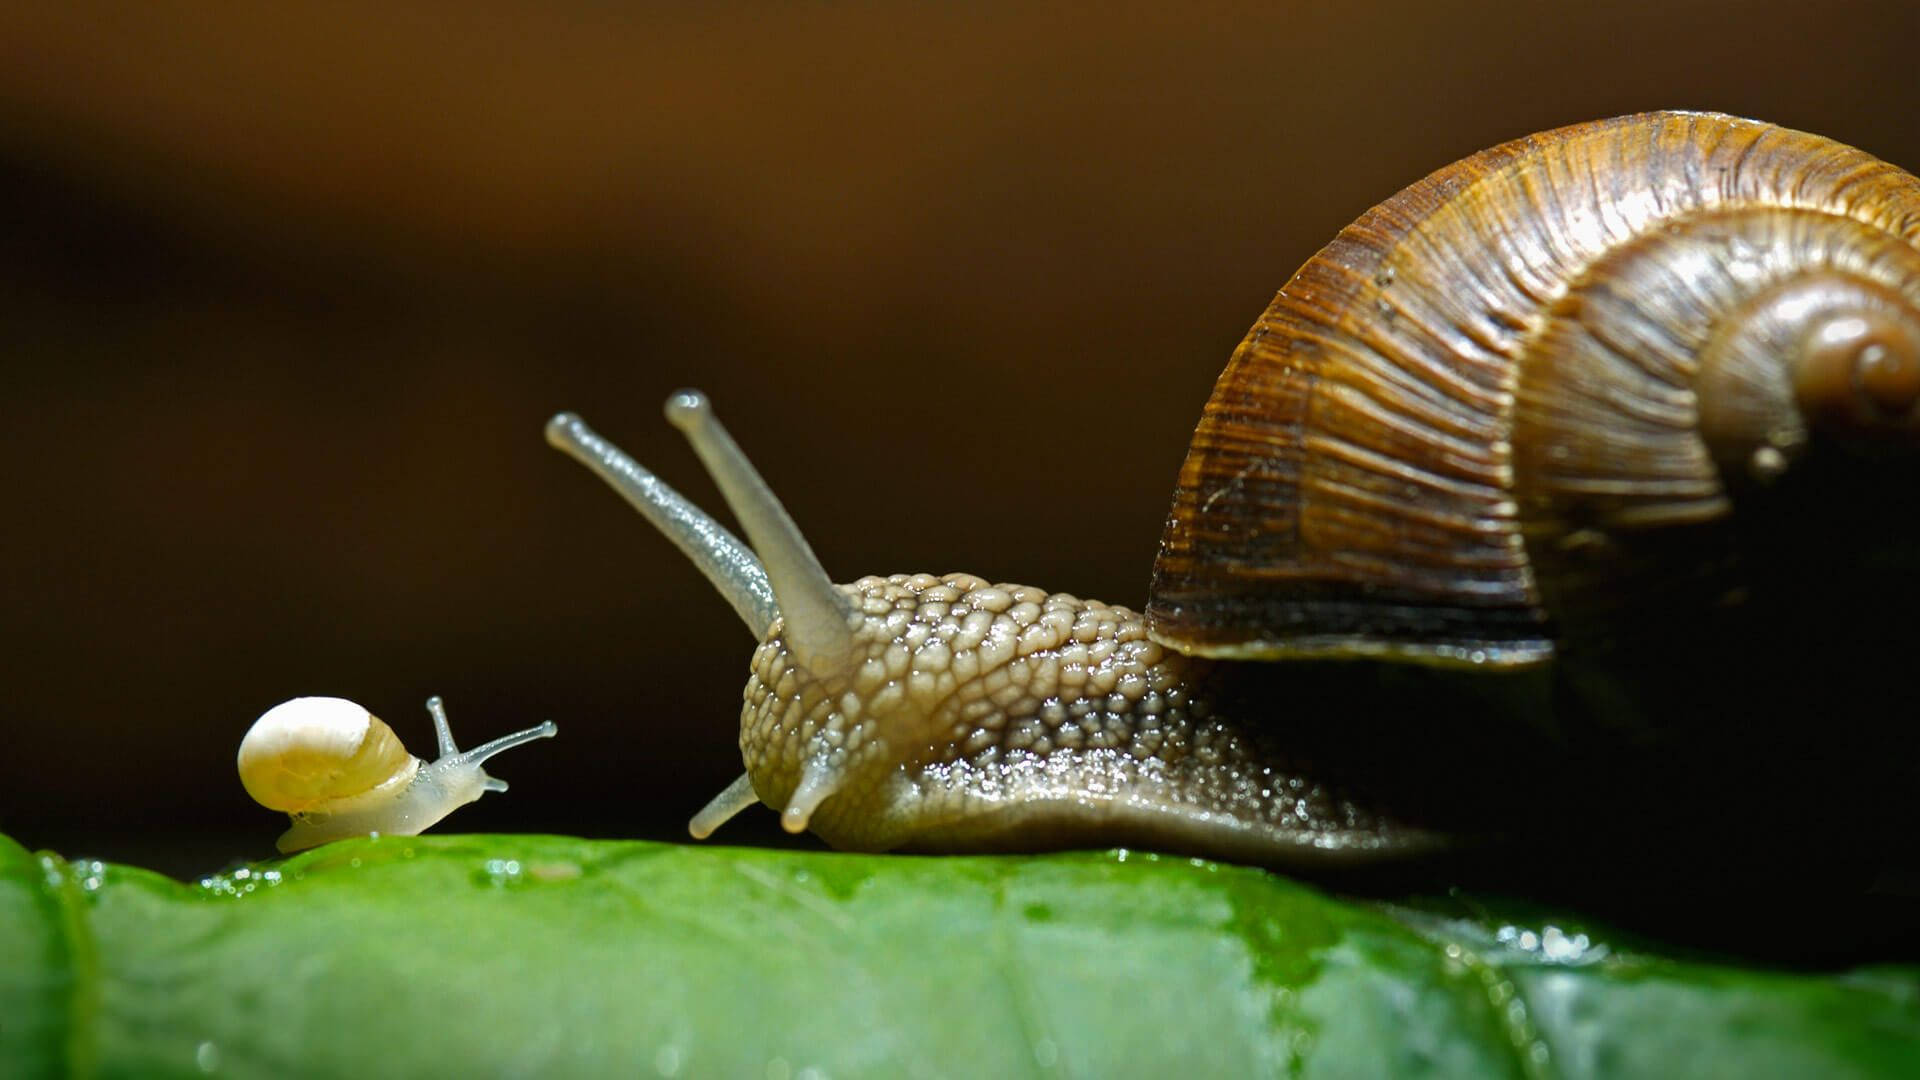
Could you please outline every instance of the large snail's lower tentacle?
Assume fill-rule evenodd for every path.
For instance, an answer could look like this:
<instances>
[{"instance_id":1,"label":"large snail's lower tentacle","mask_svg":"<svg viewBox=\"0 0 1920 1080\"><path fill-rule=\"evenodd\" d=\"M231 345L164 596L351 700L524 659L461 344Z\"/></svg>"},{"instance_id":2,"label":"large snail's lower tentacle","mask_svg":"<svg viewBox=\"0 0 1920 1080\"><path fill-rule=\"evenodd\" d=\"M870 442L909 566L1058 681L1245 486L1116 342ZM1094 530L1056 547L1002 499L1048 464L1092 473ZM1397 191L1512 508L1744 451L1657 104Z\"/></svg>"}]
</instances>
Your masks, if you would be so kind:
<instances>
[{"instance_id":1,"label":"large snail's lower tentacle","mask_svg":"<svg viewBox=\"0 0 1920 1080\"><path fill-rule=\"evenodd\" d=\"M710 836L720 826L742 811L758 802L750 775L743 773L701 810L689 823L689 833L693 838L703 840Z\"/></svg>"}]
</instances>

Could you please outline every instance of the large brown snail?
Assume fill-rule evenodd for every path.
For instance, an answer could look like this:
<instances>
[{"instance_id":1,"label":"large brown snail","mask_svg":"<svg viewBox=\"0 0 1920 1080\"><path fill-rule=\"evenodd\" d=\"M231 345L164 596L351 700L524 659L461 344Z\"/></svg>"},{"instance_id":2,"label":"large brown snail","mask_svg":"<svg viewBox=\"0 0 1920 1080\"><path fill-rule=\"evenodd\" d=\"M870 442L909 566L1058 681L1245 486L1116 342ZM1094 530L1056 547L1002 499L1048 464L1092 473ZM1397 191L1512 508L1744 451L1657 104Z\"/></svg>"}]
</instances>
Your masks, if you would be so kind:
<instances>
[{"instance_id":1,"label":"large brown snail","mask_svg":"<svg viewBox=\"0 0 1920 1080\"><path fill-rule=\"evenodd\" d=\"M1734 788L1759 788L1766 829L1832 810L1829 791L1796 786L1819 755L1793 739L1771 748L1773 765L1731 781L1772 728L1729 703L1767 699L1828 710L1802 727L1838 726L1851 714L1911 716L1904 672L1884 659L1908 651L1909 632L1845 632L1848 605L1876 593L1911 593L1893 507L1917 493L1898 456L1920 444L1920 180L1828 139L1725 115L1667 112L1588 123L1510 142L1440 170L1371 210L1301 268L1252 327L1215 387L1178 478L1145 612L959 575L892 575L836 585L697 392L678 393L667 404L746 530L751 550L569 413L553 418L547 437L614 486L698 564L759 637L739 737L747 772L692 820L697 837L758 800L839 848L966 850L1128 843L1259 862L1339 861L1428 851L1571 788L1654 830L1670 818L1614 769L1693 761L1662 779L1703 789L1692 808L1717 807ZM1486 683L1552 666L1557 764L1543 765L1480 696L1442 710L1499 733L1466 737L1401 708L1441 703L1434 680ZM1778 628L1771 613L1829 600L1831 624ZM1622 716L1627 735L1594 743L1565 729ZM1807 658L1804 674L1783 674L1780 658ZM1325 708L1327 679L1347 705Z\"/></svg>"}]
</instances>

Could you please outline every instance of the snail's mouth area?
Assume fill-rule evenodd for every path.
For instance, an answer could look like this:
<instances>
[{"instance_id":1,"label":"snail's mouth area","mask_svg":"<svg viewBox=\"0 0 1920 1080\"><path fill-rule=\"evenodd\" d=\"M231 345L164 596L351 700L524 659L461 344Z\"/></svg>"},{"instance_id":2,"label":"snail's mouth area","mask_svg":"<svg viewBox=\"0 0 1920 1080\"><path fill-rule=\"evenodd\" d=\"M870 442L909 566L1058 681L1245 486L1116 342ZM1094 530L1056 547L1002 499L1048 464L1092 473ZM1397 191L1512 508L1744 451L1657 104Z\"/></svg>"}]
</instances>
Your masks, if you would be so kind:
<instances>
[{"instance_id":1,"label":"snail's mouth area","mask_svg":"<svg viewBox=\"0 0 1920 1080\"><path fill-rule=\"evenodd\" d=\"M776 691L758 677L749 679L741 719L740 750L754 791L762 801L780 812L782 827L793 834L817 827L816 812L829 808L828 819L860 814L879 799L875 789L894 761L875 715L851 691L834 692L834 688L787 668Z\"/></svg>"}]
</instances>

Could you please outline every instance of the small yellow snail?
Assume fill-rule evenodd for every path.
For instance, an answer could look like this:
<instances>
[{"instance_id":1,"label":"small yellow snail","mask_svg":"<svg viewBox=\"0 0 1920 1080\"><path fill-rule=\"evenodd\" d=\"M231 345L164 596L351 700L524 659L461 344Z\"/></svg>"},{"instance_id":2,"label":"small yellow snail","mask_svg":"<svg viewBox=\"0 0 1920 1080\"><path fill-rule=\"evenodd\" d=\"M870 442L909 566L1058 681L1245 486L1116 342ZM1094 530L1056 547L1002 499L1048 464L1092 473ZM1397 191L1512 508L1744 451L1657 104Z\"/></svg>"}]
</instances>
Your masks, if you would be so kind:
<instances>
[{"instance_id":1,"label":"small yellow snail","mask_svg":"<svg viewBox=\"0 0 1920 1080\"><path fill-rule=\"evenodd\" d=\"M408 752L388 725L356 703L336 697L300 697L281 703L262 714L243 739L236 758L240 777L249 795L263 806L290 814L293 826L276 843L281 852L293 852L343 838L371 834L416 835L487 792L506 792L507 783L489 776L481 766L490 757L523 743L557 734L551 721L462 752L456 748L441 700L436 695L426 702L436 730L439 758L428 764Z\"/></svg>"},{"instance_id":2,"label":"small yellow snail","mask_svg":"<svg viewBox=\"0 0 1920 1080\"><path fill-rule=\"evenodd\" d=\"M1847 622L1854 604L1912 591L1912 533L1892 526L1920 436L1920 180L1858 151L1812 135L1715 114L1653 112L1518 139L1438 171L1367 213L1297 272L1249 332L1216 384L1177 482L1145 612L963 575L892 575L837 586L697 392L675 394L667 406L746 530L751 550L569 413L551 420L546 437L617 489L697 564L759 637L740 721L745 773L692 820L697 838L757 800L839 848L960 850L1127 843L1258 862L1346 861L1423 852L1505 817L1567 827L1556 800L1571 792L1641 840L1655 840L1751 799L1740 832L1784 848L1876 827L1864 790L1822 774L1865 775L1875 757L1837 737L1855 716L1884 717L1912 744L1900 662L1912 639ZM1565 731L1621 715L1658 732L1710 732L1682 755L1587 743L1577 732L1543 753L1475 701L1428 694L1420 678L1548 669ZM1770 703L1799 714L1786 736L1763 722Z\"/></svg>"}]
</instances>

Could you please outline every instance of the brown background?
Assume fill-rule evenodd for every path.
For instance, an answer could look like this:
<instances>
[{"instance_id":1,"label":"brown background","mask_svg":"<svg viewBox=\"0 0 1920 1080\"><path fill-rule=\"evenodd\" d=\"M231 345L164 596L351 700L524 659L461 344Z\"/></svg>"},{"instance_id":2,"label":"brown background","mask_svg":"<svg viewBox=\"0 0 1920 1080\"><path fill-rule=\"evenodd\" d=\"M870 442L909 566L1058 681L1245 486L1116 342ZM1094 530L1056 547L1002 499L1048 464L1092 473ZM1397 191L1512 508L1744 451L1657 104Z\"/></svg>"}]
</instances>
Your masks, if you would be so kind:
<instances>
[{"instance_id":1,"label":"brown background","mask_svg":"<svg viewBox=\"0 0 1920 1080\"><path fill-rule=\"evenodd\" d=\"M725 604L618 500L540 440L546 416L573 407L706 506L719 501L658 409L675 386L704 386L836 575L949 568L1137 603L1186 435L1226 354L1291 270L1362 210L1428 171L1491 143L1564 123L1656 107L1716 108L1822 132L1909 167L1920 166L1914 2L1854 3L1219 5L968 5L700 5L397 3L242 5L154 2L102 16L85 3L7 5L0 16L0 339L4 349L4 574L0 828L26 843L194 873L267 852L282 823L244 798L231 769L233 746L261 709L297 693L349 695L389 719L417 751L432 744L421 700L437 691L468 742L552 717L563 735L497 762L515 791L461 812L458 827L666 837L739 770L733 726L749 641ZM723 836L768 836L764 812Z\"/></svg>"}]
</instances>

